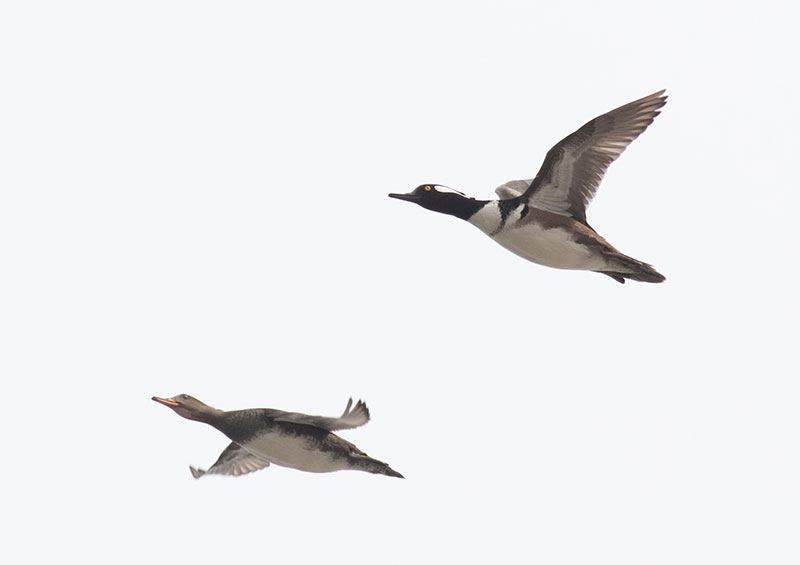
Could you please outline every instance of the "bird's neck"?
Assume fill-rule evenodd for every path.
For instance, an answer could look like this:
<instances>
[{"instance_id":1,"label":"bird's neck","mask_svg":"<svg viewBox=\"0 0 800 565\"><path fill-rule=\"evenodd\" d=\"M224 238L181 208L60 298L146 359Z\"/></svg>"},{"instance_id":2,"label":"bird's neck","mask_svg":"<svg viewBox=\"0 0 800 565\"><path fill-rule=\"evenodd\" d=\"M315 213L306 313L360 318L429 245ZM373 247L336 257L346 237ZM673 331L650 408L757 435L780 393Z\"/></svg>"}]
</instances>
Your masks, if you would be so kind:
<instances>
[{"instance_id":1,"label":"bird's neck","mask_svg":"<svg viewBox=\"0 0 800 565\"><path fill-rule=\"evenodd\" d=\"M455 216L464 220L468 220L485 205L490 201L478 200L466 197L456 194L452 194L445 198L429 204L423 204L423 206L437 212Z\"/></svg>"},{"instance_id":2,"label":"bird's neck","mask_svg":"<svg viewBox=\"0 0 800 565\"><path fill-rule=\"evenodd\" d=\"M205 423L217 428L225 415L225 411L210 407L193 415L192 419Z\"/></svg>"}]
</instances>

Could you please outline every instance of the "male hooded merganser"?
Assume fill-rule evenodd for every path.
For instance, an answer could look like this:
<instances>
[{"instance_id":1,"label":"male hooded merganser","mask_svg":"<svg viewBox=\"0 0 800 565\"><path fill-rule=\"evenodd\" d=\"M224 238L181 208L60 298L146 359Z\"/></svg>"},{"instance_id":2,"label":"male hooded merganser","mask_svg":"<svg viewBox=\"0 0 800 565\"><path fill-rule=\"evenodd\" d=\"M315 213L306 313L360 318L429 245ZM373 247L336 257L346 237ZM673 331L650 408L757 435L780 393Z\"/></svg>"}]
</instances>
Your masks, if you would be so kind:
<instances>
[{"instance_id":1,"label":"male hooded merganser","mask_svg":"<svg viewBox=\"0 0 800 565\"><path fill-rule=\"evenodd\" d=\"M355 428L366 424L371 417L365 402L358 401L354 407L350 398L341 417L321 417L270 409L250 409L230 411L217 410L186 394L181 394L171 398L152 397L153 400L171 408L182 417L210 424L233 441L221 454L216 462L207 470L190 467L192 475L197 479L205 474L240 475L266 468L271 463L304 471L321 473L343 470L357 470L403 478L387 464L372 458L352 444L332 433L336 430Z\"/></svg>"},{"instance_id":2,"label":"male hooded merganser","mask_svg":"<svg viewBox=\"0 0 800 565\"><path fill-rule=\"evenodd\" d=\"M427 209L456 216L475 225L498 243L518 255L533 262L554 268L595 271L607 275L621 283L627 279L657 283L666 279L651 266L621 253L593 230L587 223L585 209L594 196L609 165L651 124L666 100L662 90L595 118L551 148L535 178L508 182L496 189L499 200L477 200L445 186L425 183L408 194L388 194L394 198L414 202Z\"/></svg>"}]
</instances>

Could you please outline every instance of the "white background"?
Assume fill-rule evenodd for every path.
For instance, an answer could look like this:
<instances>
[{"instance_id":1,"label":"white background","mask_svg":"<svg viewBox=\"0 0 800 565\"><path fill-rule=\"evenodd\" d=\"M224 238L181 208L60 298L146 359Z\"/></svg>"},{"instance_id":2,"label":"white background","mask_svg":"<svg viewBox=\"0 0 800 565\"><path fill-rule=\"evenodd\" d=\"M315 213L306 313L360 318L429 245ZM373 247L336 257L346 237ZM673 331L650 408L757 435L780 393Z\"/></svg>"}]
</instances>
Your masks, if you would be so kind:
<instances>
[{"instance_id":1,"label":"white background","mask_svg":"<svg viewBox=\"0 0 800 565\"><path fill-rule=\"evenodd\" d=\"M475 563L622 564L799 563L800 478L797 348L797 133L799 125L796 20L788 2L760 2L745 10L732 3L554 2L159 2L3 2L0 12L0 339L2 466L0 530L8 563ZM611 168L588 214L591 225L622 251L654 265L667 276L666 284L618 283L600 274L550 270L519 259L464 222L385 197L429 181L445 184L482 199L507 180L534 176L548 148L589 119L663 87L671 97L662 114ZM350 395L367 400L374 417L367 427L341 434L407 476L405 481L355 472L315 475L274 467L245 477L191 479L187 465L209 466L228 442L210 427L184 420L149 399L183 392L225 409L261 406L336 416Z\"/></svg>"}]
</instances>

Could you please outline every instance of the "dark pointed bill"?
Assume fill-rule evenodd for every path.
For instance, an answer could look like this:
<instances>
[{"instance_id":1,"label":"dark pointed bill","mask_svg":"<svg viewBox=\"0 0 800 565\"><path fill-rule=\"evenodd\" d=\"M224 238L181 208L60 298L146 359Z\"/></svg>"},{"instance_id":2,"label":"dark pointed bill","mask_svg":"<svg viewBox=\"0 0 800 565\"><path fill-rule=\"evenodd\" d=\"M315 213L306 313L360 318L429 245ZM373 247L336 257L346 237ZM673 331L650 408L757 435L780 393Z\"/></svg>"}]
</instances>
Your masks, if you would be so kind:
<instances>
[{"instance_id":1,"label":"dark pointed bill","mask_svg":"<svg viewBox=\"0 0 800 565\"><path fill-rule=\"evenodd\" d=\"M387 196L393 198L412 202L416 202L420 198L412 193L405 194L391 193Z\"/></svg>"},{"instance_id":2,"label":"dark pointed bill","mask_svg":"<svg viewBox=\"0 0 800 565\"><path fill-rule=\"evenodd\" d=\"M175 407L179 405L178 403L173 400L169 399L166 399L153 396L152 400L162 404L166 406L173 407Z\"/></svg>"}]
</instances>

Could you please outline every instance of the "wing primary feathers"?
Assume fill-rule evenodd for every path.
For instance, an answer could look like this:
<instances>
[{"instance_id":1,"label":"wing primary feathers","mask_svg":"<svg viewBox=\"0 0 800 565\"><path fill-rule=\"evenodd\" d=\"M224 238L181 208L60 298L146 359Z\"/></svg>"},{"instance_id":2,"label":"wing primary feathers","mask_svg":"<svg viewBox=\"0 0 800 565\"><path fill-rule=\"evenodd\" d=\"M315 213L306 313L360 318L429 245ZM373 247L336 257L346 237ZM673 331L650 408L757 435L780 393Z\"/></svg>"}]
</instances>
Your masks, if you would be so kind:
<instances>
[{"instance_id":1,"label":"wing primary feathers","mask_svg":"<svg viewBox=\"0 0 800 565\"><path fill-rule=\"evenodd\" d=\"M226 448L220 455L216 462L206 470L190 466L190 470L193 477L197 479L207 474L215 474L237 476L260 470L269 466L270 462L262 458L247 451L237 444L232 442Z\"/></svg>"},{"instance_id":2,"label":"wing primary feathers","mask_svg":"<svg viewBox=\"0 0 800 565\"><path fill-rule=\"evenodd\" d=\"M342 418L346 417L349 413L353 402L353 400L351 396L348 400L346 407L341 417Z\"/></svg>"},{"instance_id":3,"label":"wing primary feathers","mask_svg":"<svg viewBox=\"0 0 800 565\"><path fill-rule=\"evenodd\" d=\"M539 171L522 196L530 206L562 215L569 216L586 225L586 208L594 196L609 165L651 124L666 102L665 90L661 90L638 100L634 101L593 119L555 145L549 150Z\"/></svg>"},{"instance_id":4,"label":"wing primary feathers","mask_svg":"<svg viewBox=\"0 0 800 565\"><path fill-rule=\"evenodd\" d=\"M283 412L274 417L274 421L314 426L325 430L332 431L355 428L366 424L370 418L369 410L364 402L361 400L352 405L352 397L348 402L345 410L340 417L331 417L315 416L298 413L288 412Z\"/></svg>"}]
</instances>

